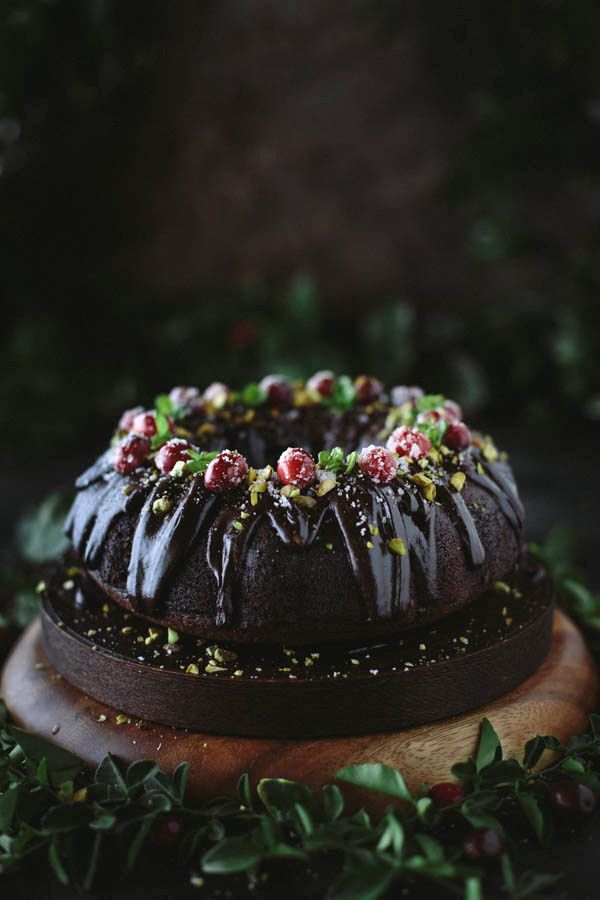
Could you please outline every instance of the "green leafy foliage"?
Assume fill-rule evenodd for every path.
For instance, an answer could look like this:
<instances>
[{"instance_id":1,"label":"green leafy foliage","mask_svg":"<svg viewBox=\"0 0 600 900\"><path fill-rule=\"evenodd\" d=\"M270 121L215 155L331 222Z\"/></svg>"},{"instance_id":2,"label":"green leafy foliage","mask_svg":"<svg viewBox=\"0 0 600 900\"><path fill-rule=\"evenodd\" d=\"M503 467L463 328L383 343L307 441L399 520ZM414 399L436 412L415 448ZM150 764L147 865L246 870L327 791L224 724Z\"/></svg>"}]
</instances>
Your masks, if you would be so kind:
<instances>
[{"instance_id":1,"label":"green leafy foliage","mask_svg":"<svg viewBox=\"0 0 600 900\"><path fill-rule=\"evenodd\" d=\"M580 780L600 795L600 716L591 717L589 732L572 739L565 748L553 737L535 737L524 747L522 761L504 757L500 740L489 720L483 720L475 757L453 767L454 775L462 778L467 796L459 806L436 807L423 789L413 797L399 771L382 764L360 764L339 770L336 779L350 786L387 795L391 804L379 819L372 820L364 810L346 814L343 792L337 784L326 785L320 797L306 785L283 778L262 779L254 797L247 775L241 777L238 787L240 802L218 798L202 805L189 805L186 793L188 766L182 763L170 777L153 761L141 760L125 767L110 753L91 774L78 758L48 742L8 724L5 710L0 707L0 874L24 863L31 855L44 855L58 882L90 890L102 861L118 859L123 872L140 867L157 820L164 814L177 815L185 829L179 853L181 867L199 865L207 876L229 876L245 873L251 881L274 860L292 860L302 865L329 853L337 860L335 876L327 897L348 900L382 897L395 880L405 884L419 881L447 888L469 898L487 897L486 882L445 826L459 816L468 827L490 827L502 834L506 848L501 867L506 893L512 898L542 897L555 886L555 876L514 870L519 863L502 822L507 808L516 802L524 823L542 845L550 844L554 820L548 801L548 785L554 778ZM540 771L533 770L546 749L558 753L550 768Z\"/></svg>"},{"instance_id":2,"label":"green leafy foliage","mask_svg":"<svg viewBox=\"0 0 600 900\"><path fill-rule=\"evenodd\" d=\"M71 492L56 492L51 494L30 513L24 516L18 523L16 537L18 549L24 558L30 562L37 563L43 563L54 559L64 552L68 546L68 542L63 530L65 518L72 499Z\"/></svg>"},{"instance_id":3,"label":"green leafy foliage","mask_svg":"<svg viewBox=\"0 0 600 900\"><path fill-rule=\"evenodd\" d=\"M190 460L187 464L188 471L192 473L201 473L205 472L210 462L219 455L218 451L198 451L191 449L187 450Z\"/></svg>"},{"instance_id":4,"label":"green leafy foliage","mask_svg":"<svg viewBox=\"0 0 600 900\"><path fill-rule=\"evenodd\" d=\"M318 453L318 462L321 467L327 471L336 474L342 473L346 474L350 474L355 467L358 457L358 452L354 451L345 456L342 447L335 447L328 451L322 451Z\"/></svg>"},{"instance_id":5,"label":"green leafy foliage","mask_svg":"<svg viewBox=\"0 0 600 900\"><path fill-rule=\"evenodd\" d=\"M352 407L354 403L356 395L356 389L353 381L348 375L340 375L335 379L331 395L327 397L321 397L319 402L323 405L329 407L337 412L342 412Z\"/></svg>"}]
</instances>

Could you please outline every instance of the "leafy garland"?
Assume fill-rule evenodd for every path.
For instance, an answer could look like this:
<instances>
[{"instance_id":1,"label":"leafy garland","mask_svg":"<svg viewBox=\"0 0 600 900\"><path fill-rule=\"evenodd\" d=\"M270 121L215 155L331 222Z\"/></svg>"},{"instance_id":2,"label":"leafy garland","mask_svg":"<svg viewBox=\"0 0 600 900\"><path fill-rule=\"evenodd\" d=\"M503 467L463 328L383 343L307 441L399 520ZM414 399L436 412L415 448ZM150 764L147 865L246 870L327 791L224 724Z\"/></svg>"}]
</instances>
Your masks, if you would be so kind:
<instances>
[{"instance_id":1,"label":"leafy garland","mask_svg":"<svg viewBox=\"0 0 600 900\"><path fill-rule=\"evenodd\" d=\"M75 755L11 725L0 706L0 874L44 856L59 882L90 890L109 863L111 878L129 872L142 872L167 829L175 827L178 861L170 873L198 886L207 880L245 876L251 885L268 878L278 861L314 870L324 858L331 863L323 888L330 900L366 900L384 896L393 883L414 884L447 891L473 900L498 893L513 898L549 896L557 880L555 875L527 870L514 832L530 831L542 849L549 847L562 817L553 804L551 786L557 781L584 785L600 798L600 715L591 715L589 732L574 737L563 747L554 736L537 736L527 743L519 759L505 757L491 722L483 720L476 756L452 766L452 774L463 787L465 796L448 806L436 804L425 787L411 795L400 772L382 764L357 765L340 770L319 797L306 785L282 779L263 779L253 793L247 774L239 778L238 799L217 798L202 805L191 803L186 790L189 767L183 762L170 777L151 761L138 761L125 768L109 754L92 774ZM569 545L568 532L556 529L543 547L533 547L553 572L562 601L593 629L600 626L600 598L588 591L564 557ZM473 828L492 829L500 838L504 851L499 859L473 861L464 850L464 837ZM375 820L363 810L348 810L343 790L344 783L389 797L389 807ZM555 754L551 765L538 773L536 768L545 750Z\"/></svg>"}]
</instances>

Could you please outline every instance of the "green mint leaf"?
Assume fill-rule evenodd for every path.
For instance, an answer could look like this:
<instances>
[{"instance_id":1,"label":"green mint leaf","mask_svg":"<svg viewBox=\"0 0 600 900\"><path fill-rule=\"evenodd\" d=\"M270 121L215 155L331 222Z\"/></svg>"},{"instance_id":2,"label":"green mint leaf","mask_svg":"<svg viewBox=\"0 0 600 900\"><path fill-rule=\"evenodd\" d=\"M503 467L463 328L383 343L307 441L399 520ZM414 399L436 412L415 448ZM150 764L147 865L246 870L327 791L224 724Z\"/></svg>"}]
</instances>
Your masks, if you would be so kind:
<instances>
[{"instance_id":1,"label":"green mint leaf","mask_svg":"<svg viewBox=\"0 0 600 900\"><path fill-rule=\"evenodd\" d=\"M320 397L320 403L325 406L329 407L336 412L342 412L352 407L355 401L356 393L354 382L347 375L342 375L335 379L330 397Z\"/></svg>"},{"instance_id":2,"label":"green mint leaf","mask_svg":"<svg viewBox=\"0 0 600 900\"><path fill-rule=\"evenodd\" d=\"M400 772L384 764L367 763L343 768L336 773L336 778L354 785L386 794L413 804L414 800Z\"/></svg>"},{"instance_id":3,"label":"green mint leaf","mask_svg":"<svg viewBox=\"0 0 600 900\"><path fill-rule=\"evenodd\" d=\"M241 391L234 393L234 400L246 406L253 407L257 407L263 405L267 399L267 393L256 383L248 383Z\"/></svg>"},{"instance_id":4,"label":"green mint leaf","mask_svg":"<svg viewBox=\"0 0 600 900\"><path fill-rule=\"evenodd\" d=\"M446 397L441 394L431 394L429 395L424 395L416 400L415 407L417 413L425 412L443 407Z\"/></svg>"},{"instance_id":5,"label":"green mint leaf","mask_svg":"<svg viewBox=\"0 0 600 900\"><path fill-rule=\"evenodd\" d=\"M358 457L359 456L358 451L352 451L348 456L346 460L346 466L345 473L350 474L354 469L357 463Z\"/></svg>"},{"instance_id":6,"label":"green mint leaf","mask_svg":"<svg viewBox=\"0 0 600 900\"><path fill-rule=\"evenodd\" d=\"M448 424L445 419L441 419L435 422L430 420L425 420L418 423L417 428L428 437L435 448L439 448L441 446Z\"/></svg>"},{"instance_id":7,"label":"green mint leaf","mask_svg":"<svg viewBox=\"0 0 600 900\"><path fill-rule=\"evenodd\" d=\"M502 758L502 749L500 741L493 727L487 718L482 719L479 742L475 760L476 767L478 772L498 758Z\"/></svg>"},{"instance_id":8,"label":"green mint leaf","mask_svg":"<svg viewBox=\"0 0 600 900\"><path fill-rule=\"evenodd\" d=\"M204 473L208 467L209 463L219 455L219 451L196 451L189 448L187 452L190 460L187 464L188 471L194 474L199 473Z\"/></svg>"},{"instance_id":9,"label":"green mint leaf","mask_svg":"<svg viewBox=\"0 0 600 900\"><path fill-rule=\"evenodd\" d=\"M337 474L344 468L344 454L341 447L335 447L328 451L321 451L318 455L318 461L320 466L327 471Z\"/></svg>"},{"instance_id":10,"label":"green mint leaf","mask_svg":"<svg viewBox=\"0 0 600 900\"><path fill-rule=\"evenodd\" d=\"M154 405L157 414L160 414L166 417L173 415L176 408L167 394L160 394L155 398Z\"/></svg>"}]
</instances>

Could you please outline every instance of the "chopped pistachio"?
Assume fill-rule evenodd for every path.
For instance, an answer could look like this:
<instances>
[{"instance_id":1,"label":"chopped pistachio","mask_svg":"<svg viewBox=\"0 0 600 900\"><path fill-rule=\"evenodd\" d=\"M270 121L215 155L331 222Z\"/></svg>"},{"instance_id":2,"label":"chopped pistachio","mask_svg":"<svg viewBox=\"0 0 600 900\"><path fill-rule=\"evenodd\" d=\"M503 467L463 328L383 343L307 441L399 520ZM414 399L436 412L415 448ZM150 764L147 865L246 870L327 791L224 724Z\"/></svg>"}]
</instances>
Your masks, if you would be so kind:
<instances>
[{"instance_id":1,"label":"chopped pistachio","mask_svg":"<svg viewBox=\"0 0 600 900\"><path fill-rule=\"evenodd\" d=\"M190 663L185 670L187 674L199 675L199 667L194 663Z\"/></svg>"},{"instance_id":2,"label":"chopped pistachio","mask_svg":"<svg viewBox=\"0 0 600 900\"><path fill-rule=\"evenodd\" d=\"M316 506L316 498L300 494L294 498L295 501L299 506L307 508L312 508Z\"/></svg>"},{"instance_id":3,"label":"chopped pistachio","mask_svg":"<svg viewBox=\"0 0 600 900\"><path fill-rule=\"evenodd\" d=\"M125 714L119 713L117 715L115 720L117 725L122 725L128 722L128 718Z\"/></svg>"},{"instance_id":4,"label":"chopped pistachio","mask_svg":"<svg viewBox=\"0 0 600 900\"><path fill-rule=\"evenodd\" d=\"M462 491L466 480L466 476L464 472L456 471L450 478L450 483L454 489L458 492Z\"/></svg>"},{"instance_id":5,"label":"chopped pistachio","mask_svg":"<svg viewBox=\"0 0 600 900\"><path fill-rule=\"evenodd\" d=\"M41 582L40 580L36 586L35 591L35 592L39 594L46 590L47 585L45 581L41 580Z\"/></svg>"},{"instance_id":6,"label":"chopped pistachio","mask_svg":"<svg viewBox=\"0 0 600 900\"><path fill-rule=\"evenodd\" d=\"M240 513L240 518L245 520L249 518L250 517L250 513L248 511L242 510Z\"/></svg>"},{"instance_id":7,"label":"chopped pistachio","mask_svg":"<svg viewBox=\"0 0 600 900\"><path fill-rule=\"evenodd\" d=\"M171 506L171 502L168 498L164 497L160 497L155 500L152 505L152 511L155 513L166 513L170 510Z\"/></svg>"},{"instance_id":8,"label":"chopped pistachio","mask_svg":"<svg viewBox=\"0 0 600 900\"><path fill-rule=\"evenodd\" d=\"M366 545L368 549L373 549L374 547L374 546L373 542L369 540L369 541L366 542Z\"/></svg>"},{"instance_id":9,"label":"chopped pistachio","mask_svg":"<svg viewBox=\"0 0 600 900\"><path fill-rule=\"evenodd\" d=\"M179 640L179 636L177 631L169 627L167 635L167 644L176 644Z\"/></svg>"},{"instance_id":10,"label":"chopped pistachio","mask_svg":"<svg viewBox=\"0 0 600 900\"><path fill-rule=\"evenodd\" d=\"M232 525L235 529L239 531L243 531L244 530L244 526L242 522L235 520L237 521L233 521Z\"/></svg>"},{"instance_id":11,"label":"chopped pistachio","mask_svg":"<svg viewBox=\"0 0 600 900\"><path fill-rule=\"evenodd\" d=\"M133 626L127 626L122 627L120 632L124 635L130 634L133 630Z\"/></svg>"},{"instance_id":12,"label":"chopped pistachio","mask_svg":"<svg viewBox=\"0 0 600 900\"><path fill-rule=\"evenodd\" d=\"M213 661L209 661L205 667L205 673L211 674L217 672L223 672L228 671L224 667L216 665Z\"/></svg>"},{"instance_id":13,"label":"chopped pistachio","mask_svg":"<svg viewBox=\"0 0 600 900\"><path fill-rule=\"evenodd\" d=\"M233 674L235 677L239 677L243 675L243 670L237 669L239 670L235 670Z\"/></svg>"},{"instance_id":14,"label":"chopped pistachio","mask_svg":"<svg viewBox=\"0 0 600 900\"><path fill-rule=\"evenodd\" d=\"M214 651L214 657L218 662L225 663L232 662L237 658L238 654L232 650L216 647Z\"/></svg>"},{"instance_id":15,"label":"chopped pistachio","mask_svg":"<svg viewBox=\"0 0 600 900\"><path fill-rule=\"evenodd\" d=\"M171 477L179 478L183 476L185 472L187 464L185 460L178 460L173 466L170 472Z\"/></svg>"},{"instance_id":16,"label":"chopped pistachio","mask_svg":"<svg viewBox=\"0 0 600 900\"><path fill-rule=\"evenodd\" d=\"M64 582L62 586L63 586L63 589L67 590L71 590L73 589L75 585L73 580L69 579Z\"/></svg>"},{"instance_id":17,"label":"chopped pistachio","mask_svg":"<svg viewBox=\"0 0 600 900\"><path fill-rule=\"evenodd\" d=\"M378 527L371 523L368 525L370 533L373 536L377 536L379 535L379 531Z\"/></svg>"},{"instance_id":18,"label":"chopped pistachio","mask_svg":"<svg viewBox=\"0 0 600 900\"><path fill-rule=\"evenodd\" d=\"M501 581L494 581L491 586L494 590L505 593L510 593L511 589L509 585L505 582Z\"/></svg>"},{"instance_id":19,"label":"chopped pistachio","mask_svg":"<svg viewBox=\"0 0 600 900\"><path fill-rule=\"evenodd\" d=\"M318 486L316 492L317 496L321 497L325 495L333 489L337 484L335 479L328 478L321 481Z\"/></svg>"},{"instance_id":20,"label":"chopped pistachio","mask_svg":"<svg viewBox=\"0 0 600 900\"><path fill-rule=\"evenodd\" d=\"M332 551L333 549L333 544L329 543L326 543L325 546L328 551Z\"/></svg>"},{"instance_id":21,"label":"chopped pistachio","mask_svg":"<svg viewBox=\"0 0 600 900\"><path fill-rule=\"evenodd\" d=\"M390 550L397 555L402 556L406 555L406 548L405 544L403 540L399 538L394 538L389 540L387 545Z\"/></svg>"}]
</instances>

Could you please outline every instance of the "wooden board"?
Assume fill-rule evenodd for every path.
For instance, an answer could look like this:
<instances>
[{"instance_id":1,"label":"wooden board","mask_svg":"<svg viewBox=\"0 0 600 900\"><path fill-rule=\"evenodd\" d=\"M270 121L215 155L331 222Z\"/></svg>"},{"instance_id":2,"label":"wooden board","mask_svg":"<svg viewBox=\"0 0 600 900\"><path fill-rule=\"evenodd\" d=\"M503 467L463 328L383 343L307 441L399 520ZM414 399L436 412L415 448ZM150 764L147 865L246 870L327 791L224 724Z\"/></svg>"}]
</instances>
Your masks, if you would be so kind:
<instances>
[{"instance_id":1,"label":"wooden board","mask_svg":"<svg viewBox=\"0 0 600 900\"><path fill-rule=\"evenodd\" d=\"M449 765L474 753L481 719L485 715L492 721L508 754L517 754L531 736L552 733L563 740L585 728L588 714L594 707L598 693L598 678L595 665L576 626L558 610L555 615L551 650L545 662L533 676L506 696L473 712L436 723L400 731L359 736L302 740L236 738L189 732L134 720L118 726L116 711L89 698L66 682L53 670L43 650L39 622L33 623L16 645L3 669L0 691L16 723L80 755L89 765L95 765L109 750L126 762L151 757L168 771L184 760L191 763L190 789L198 797L233 793L240 773L247 771L254 783L263 776L279 776L305 781L316 789L330 781L340 767L363 762L382 762L400 768L412 789L424 782L431 784L449 777ZM371 799L371 808L377 807L377 799Z\"/></svg>"}]
</instances>

